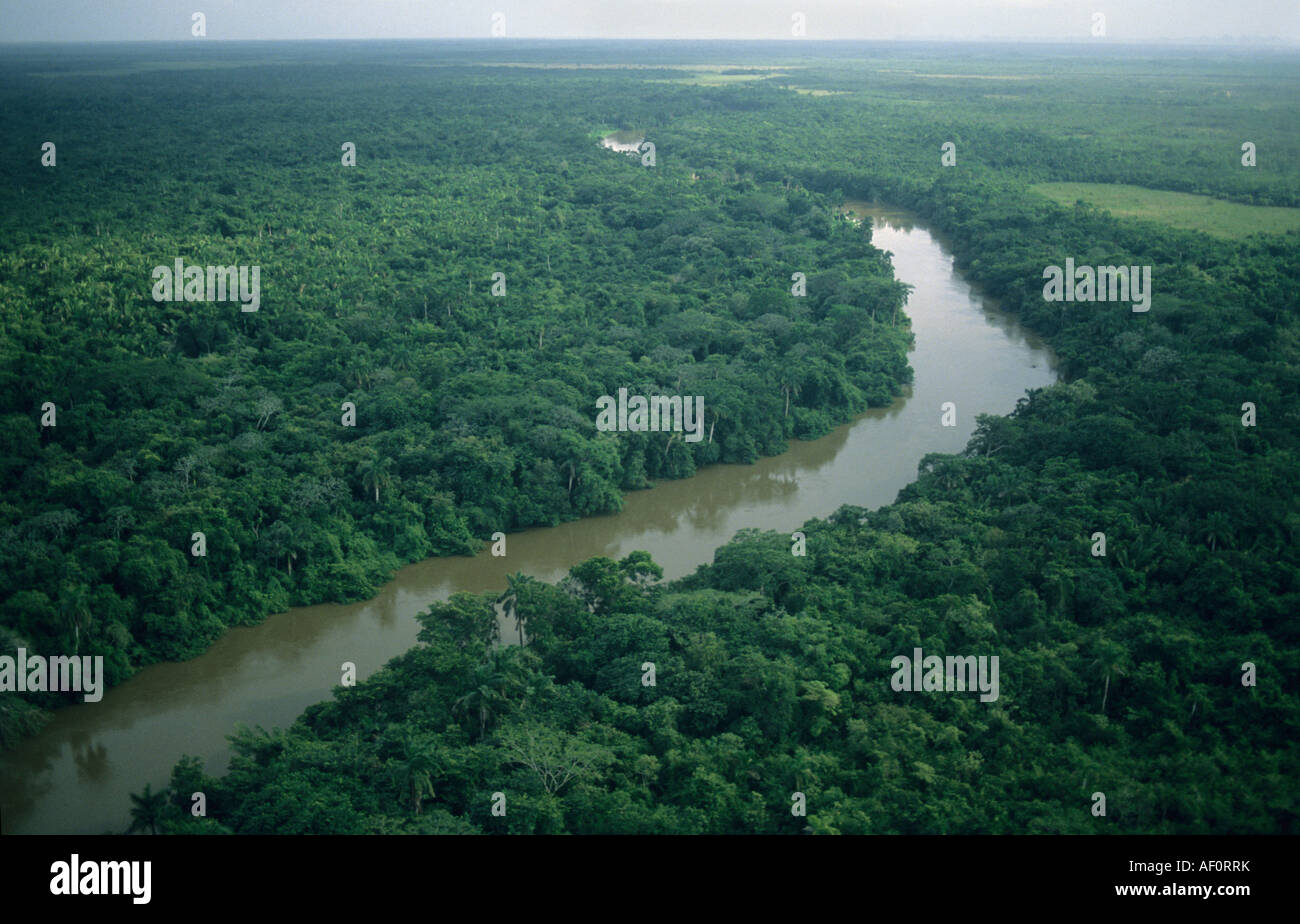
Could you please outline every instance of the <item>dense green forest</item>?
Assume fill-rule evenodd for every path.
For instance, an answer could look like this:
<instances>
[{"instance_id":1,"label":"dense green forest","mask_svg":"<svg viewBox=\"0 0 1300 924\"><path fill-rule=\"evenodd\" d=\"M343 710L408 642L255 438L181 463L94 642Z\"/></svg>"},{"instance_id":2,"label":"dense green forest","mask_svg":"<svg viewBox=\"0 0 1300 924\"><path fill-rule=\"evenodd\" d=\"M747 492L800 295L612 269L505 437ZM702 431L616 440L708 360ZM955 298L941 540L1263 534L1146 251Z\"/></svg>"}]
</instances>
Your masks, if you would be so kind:
<instances>
[{"instance_id":1,"label":"dense green forest","mask_svg":"<svg viewBox=\"0 0 1300 924\"><path fill-rule=\"evenodd\" d=\"M10 643L105 654L118 681L139 664L194 654L223 630L294 602L368 595L399 560L469 551L490 533L613 509L620 492L715 461L748 461L893 397L907 381L905 291L864 231L834 217L844 198L879 199L913 210L944 235L965 273L1053 345L1067 381L1028 395L1009 417L985 417L963 455L930 457L896 503L873 512L849 507L807 526L807 557L792 556L789 532L743 533L692 576L668 584L645 554L579 563L558 586L516 575L507 598L528 627L527 646L495 645L495 594L458 596L423 615L420 645L281 731L239 730L225 775L182 759L168 788L135 797L136 827L176 832L1295 833L1297 822L1298 536L1299 234L1229 240L1050 202L1028 189L1039 182L1121 182L1259 205L1300 207L1299 63L1292 57L970 52L825 47L814 61L787 50L738 51L701 44L674 54L643 50L644 68L551 68L544 48L517 47L509 69L467 45L432 61L416 44L371 53L315 50L260 64L253 49L225 52L238 67L130 74L130 56L94 62L134 92L87 95L87 76L25 76L52 65L10 61L0 147L20 168L3 185L4 568L0 596ZM621 386L705 395L714 438L692 445L651 434L595 435L591 402ZM261 263L263 309L150 302L148 270L181 254L193 263ZM1000 699L893 692L889 660L913 649L1001 657ZM1152 308L1044 302L1042 268L1071 257L1080 263L1152 265ZM594 139L612 129L638 130L657 145L656 167L599 148ZM780 65L725 86L690 80L689 64ZM564 62L622 64L631 52L575 46ZM0 696L8 739L35 721L25 704ZM185 552L195 523L207 524L209 557L196 563ZM58 169L39 168L39 143L63 132ZM179 130L170 118L182 100L208 114ZM43 400L59 406L59 427L38 428ZM340 168L337 150L355 140L358 167ZM344 400L358 406L356 430L338 425ZM808 298L790 296L791 273L808 274ZM1259 167L1241 166L1241 142L1258 144ZM196 791L207 794L207 818L187 812ZM508 295L489 295L495 271L507 273ZM940 166L943 142L956 143L957 166ZM807 818L790 814L794 791L807 795ZM1107 555L1090 554L1094 531L1107 533Z\"/></svg>"},{"instance_id":2,"label":"dense green forest","mask_svg":"<svg viewBox=\"0 0 1300 924\"><path fill-rule=\"evenodd\" d=\"M53 171L27 156L1 192L5 248L0 253L0 407L4 408L0 647L104 656L110 684L144 663L194 656L224 631L295 604L368 598L398 564L437 554L473 553L489 535L619 509L620 493L715 462L750 462L893 399L909 379L904 290L863 232L838 219L827 196L774 181L737 183L669 162L652 169L598 147L589 122L542 123L499 117L471 80L423 111L418 133L406 113L415 97L390 95L391 111L370 116L374 84L345 93L311 69L296 121L253 120L232 140L225 128L248 113L225 81L158 79L156 94L105 110L77 98L14 100L5 113L16 135L70 136ZM618 391L703 395L707 440L595 433L595 400ZM261 265L263 308L248 314L227 302L153 302L150 270L180 256L190 265ZM207 129L179 134L158 115L199 89ZM10 743L37 719L28 702L0 693L0 743ZM339 139L357 139L359 167L342 167ZM329 133L321 129L337 105L352 107ZM57 426L39 426L45 401L57 407ZM205 533L207 556L190 555L193 532ZM808 296L791 295L793 273L805 274ZM356 427L343 427L343 401L356 405ZM493 273L504 273L505 296L492 295Z\"/></svg>"},{"instance_id":3,"label":"dense green forest","mask_svg":"<svg viewBox=\"0 0 1300 924\"><path fill-rule=\"evenodd\" d=\"M1018 311L1046 330L1080 375L1028 397L1009 418L985 417L966 454L927 457L920 478L892 506L873 512L849 507L807 527L808 556L795 557L786 533L740 535L692 578L657 586L653 563L639 557L584 562L559 587L517 577L509 589L531 635L527 647L493 648L493 595L458 597L423 616L422 644L364 683L310 709L288 732L241 731L230 772L214 780L192 760L177 765L170 791L144 809L170 831L388 832L1295 833L1297 821L1297 584L1296 439L1285 397L1296 393L1296 240L1261 242L1201 257L1217 297L1197 302L1198 278L1170 286L1168 311L1139 319L1128 310L1045 316L1039 292L1017 293L1017 268L1068 248L1149 256L1194 244L1170 233L1129 239L1115 223L1093 213L1022 210L1023 248L991 247L998 232L972 215L944 226L983 260L974 270ZM996 704L938 693L903 697L889 689L890 658L915 647L945 653L977 651L1001 656L1003 689ZM1243 430L1237 404L1251 396L1277 423ZM941 221L952 201L933 188L914 200ZM212 798L206 820L182 813L196 790ZM1106 529L1108 556L1090 556L1089 535ZM790 815L793 791L807 794L808 817ZM491 815L493 792L509 793L507 816ZM1107 794L1108 816L1093 817L1091 794ZM1239 682L1247 660L1260 672L1255 688ZM656 666L656 686L642 686L644 661Z\"/></svg>"}]
</instances>

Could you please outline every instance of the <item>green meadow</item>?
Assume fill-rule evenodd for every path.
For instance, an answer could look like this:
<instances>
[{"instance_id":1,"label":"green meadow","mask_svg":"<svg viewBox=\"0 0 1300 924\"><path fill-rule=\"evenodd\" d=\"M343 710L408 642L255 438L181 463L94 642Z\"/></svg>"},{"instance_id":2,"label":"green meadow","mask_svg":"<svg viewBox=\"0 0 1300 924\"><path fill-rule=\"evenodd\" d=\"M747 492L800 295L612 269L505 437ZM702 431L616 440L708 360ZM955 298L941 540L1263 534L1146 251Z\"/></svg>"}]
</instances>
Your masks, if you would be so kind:
<instances>
[{"instance_id":1,"label":"green meadow","mask_svg":"<svg viewBox=\"0 0 1300 924\"><path fill-rule=\"evenodd\" d=\"M1179 229L1201 231L1220 238L1239 239L1255 233L1281 234L1300 227L1300 209L1294 208L1246 205L1195 194L1150 189L1133 185L1098 183L1043 183L1030 186L1031 190L1063 205L1071 205L1080 200L1109 212L1117 218L1132 218L1156 221Z\"/></svg>"}]
</instances>

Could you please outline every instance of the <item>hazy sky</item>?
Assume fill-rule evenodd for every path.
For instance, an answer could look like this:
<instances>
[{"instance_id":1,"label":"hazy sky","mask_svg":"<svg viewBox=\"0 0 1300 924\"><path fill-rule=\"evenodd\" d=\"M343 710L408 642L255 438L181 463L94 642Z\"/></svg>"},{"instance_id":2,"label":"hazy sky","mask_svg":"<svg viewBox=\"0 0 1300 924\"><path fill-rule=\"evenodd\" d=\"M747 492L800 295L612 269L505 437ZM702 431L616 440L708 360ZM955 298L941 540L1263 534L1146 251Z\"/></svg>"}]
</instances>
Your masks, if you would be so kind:
<instances>
[{"instance_id":1,"label":"hazy sky","mask_svg":"<svg viewBox=\"0 0 1300 924\"><path fill-rule=\"evenodd\" d=\"M207 18L207 40L347 38L490 38L494 12L502 14L507 38L585 38L790 39L793 14L804 13L808 39L968 39L997 38L1032 41L1090 41L1094 11L1105 14L1106 38L1111 41L1252 40L1300 44L1300 0L0 0L0 41L191 40L191 14L201 10Z\"/></svg>"}]
</instances>

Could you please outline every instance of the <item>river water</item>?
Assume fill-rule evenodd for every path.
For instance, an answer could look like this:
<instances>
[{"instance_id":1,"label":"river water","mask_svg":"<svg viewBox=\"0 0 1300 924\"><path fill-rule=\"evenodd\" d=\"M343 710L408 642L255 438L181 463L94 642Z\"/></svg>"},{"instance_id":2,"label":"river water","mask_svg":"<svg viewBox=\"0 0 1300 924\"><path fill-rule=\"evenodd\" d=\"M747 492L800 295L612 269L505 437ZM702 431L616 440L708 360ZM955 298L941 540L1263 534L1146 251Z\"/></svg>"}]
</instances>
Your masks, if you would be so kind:
<instances>
[{"instance_id":1,"label":"river water","mask_svg":"<svg viewBox=\"0 0 1300 924\"><path fill-rule=\"evenodd\" d=\"M1008 413L1025 391L1057 380L1052 356L1040 340L988 305L957 273L941 241L903 213L849 202L845 209L872 224L875 245L893 253L896 277L915 286L907 306L917 344L908 358L916 374L911 391L888 408L870 411L815 442L792 442L788 453L747 466L721 465L629 495L621 513L509 535L506 555L427 559L401 569L376 598L362 603L294 608L254 627L233 629L202 655L189 661L150 666L94 703L62 708L44 730L0 759L0 833L119 833L128 826L129 793L167 784L173 764L185 753L203 757L208 772L221 772L229 759L226 737L236 723L286 727L307 705L326 698L341 679L341 663L352 661L363 678L415 643L418 613L456 591L503 590L508 575L519 571L547 581L561 578L572 565L597 555L620 558L635 550L648 550L670 578L690 573L743 527L790 531L845 504L875 507L889 503L914 476L926 452L957 452L967 443L977 413ZM957 427L941 427L941 404L956 403Z\"/></svg>"}]
</instances>

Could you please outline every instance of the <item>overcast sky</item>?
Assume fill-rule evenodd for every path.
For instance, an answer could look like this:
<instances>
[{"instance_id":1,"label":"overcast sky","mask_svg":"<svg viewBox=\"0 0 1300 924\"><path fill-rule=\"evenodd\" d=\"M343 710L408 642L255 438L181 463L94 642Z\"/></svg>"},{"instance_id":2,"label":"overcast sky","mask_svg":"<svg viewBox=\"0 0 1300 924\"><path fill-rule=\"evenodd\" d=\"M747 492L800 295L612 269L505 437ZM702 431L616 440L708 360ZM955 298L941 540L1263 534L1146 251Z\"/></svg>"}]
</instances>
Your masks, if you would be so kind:
<instances>
[{"instance_id":1,"label":"overcast sky","mask_svg":"<svg viewBox=\"0 0 1300 924\"><path fill-rule=\"evenodd\" d=\"M490 38L494 13L502 14L507 38L597 38L790 39L794 13L804 14L808 39L1007 39L1029 41L1090 41L1094 11L1105 15L1106 39L1112 41L1261 41L1300 44L1300 0L0 0L0 42L42 41L190 40L191 15L198 10L206 15L208 40L367 38Z\"/></svg>"}]
</instances>

